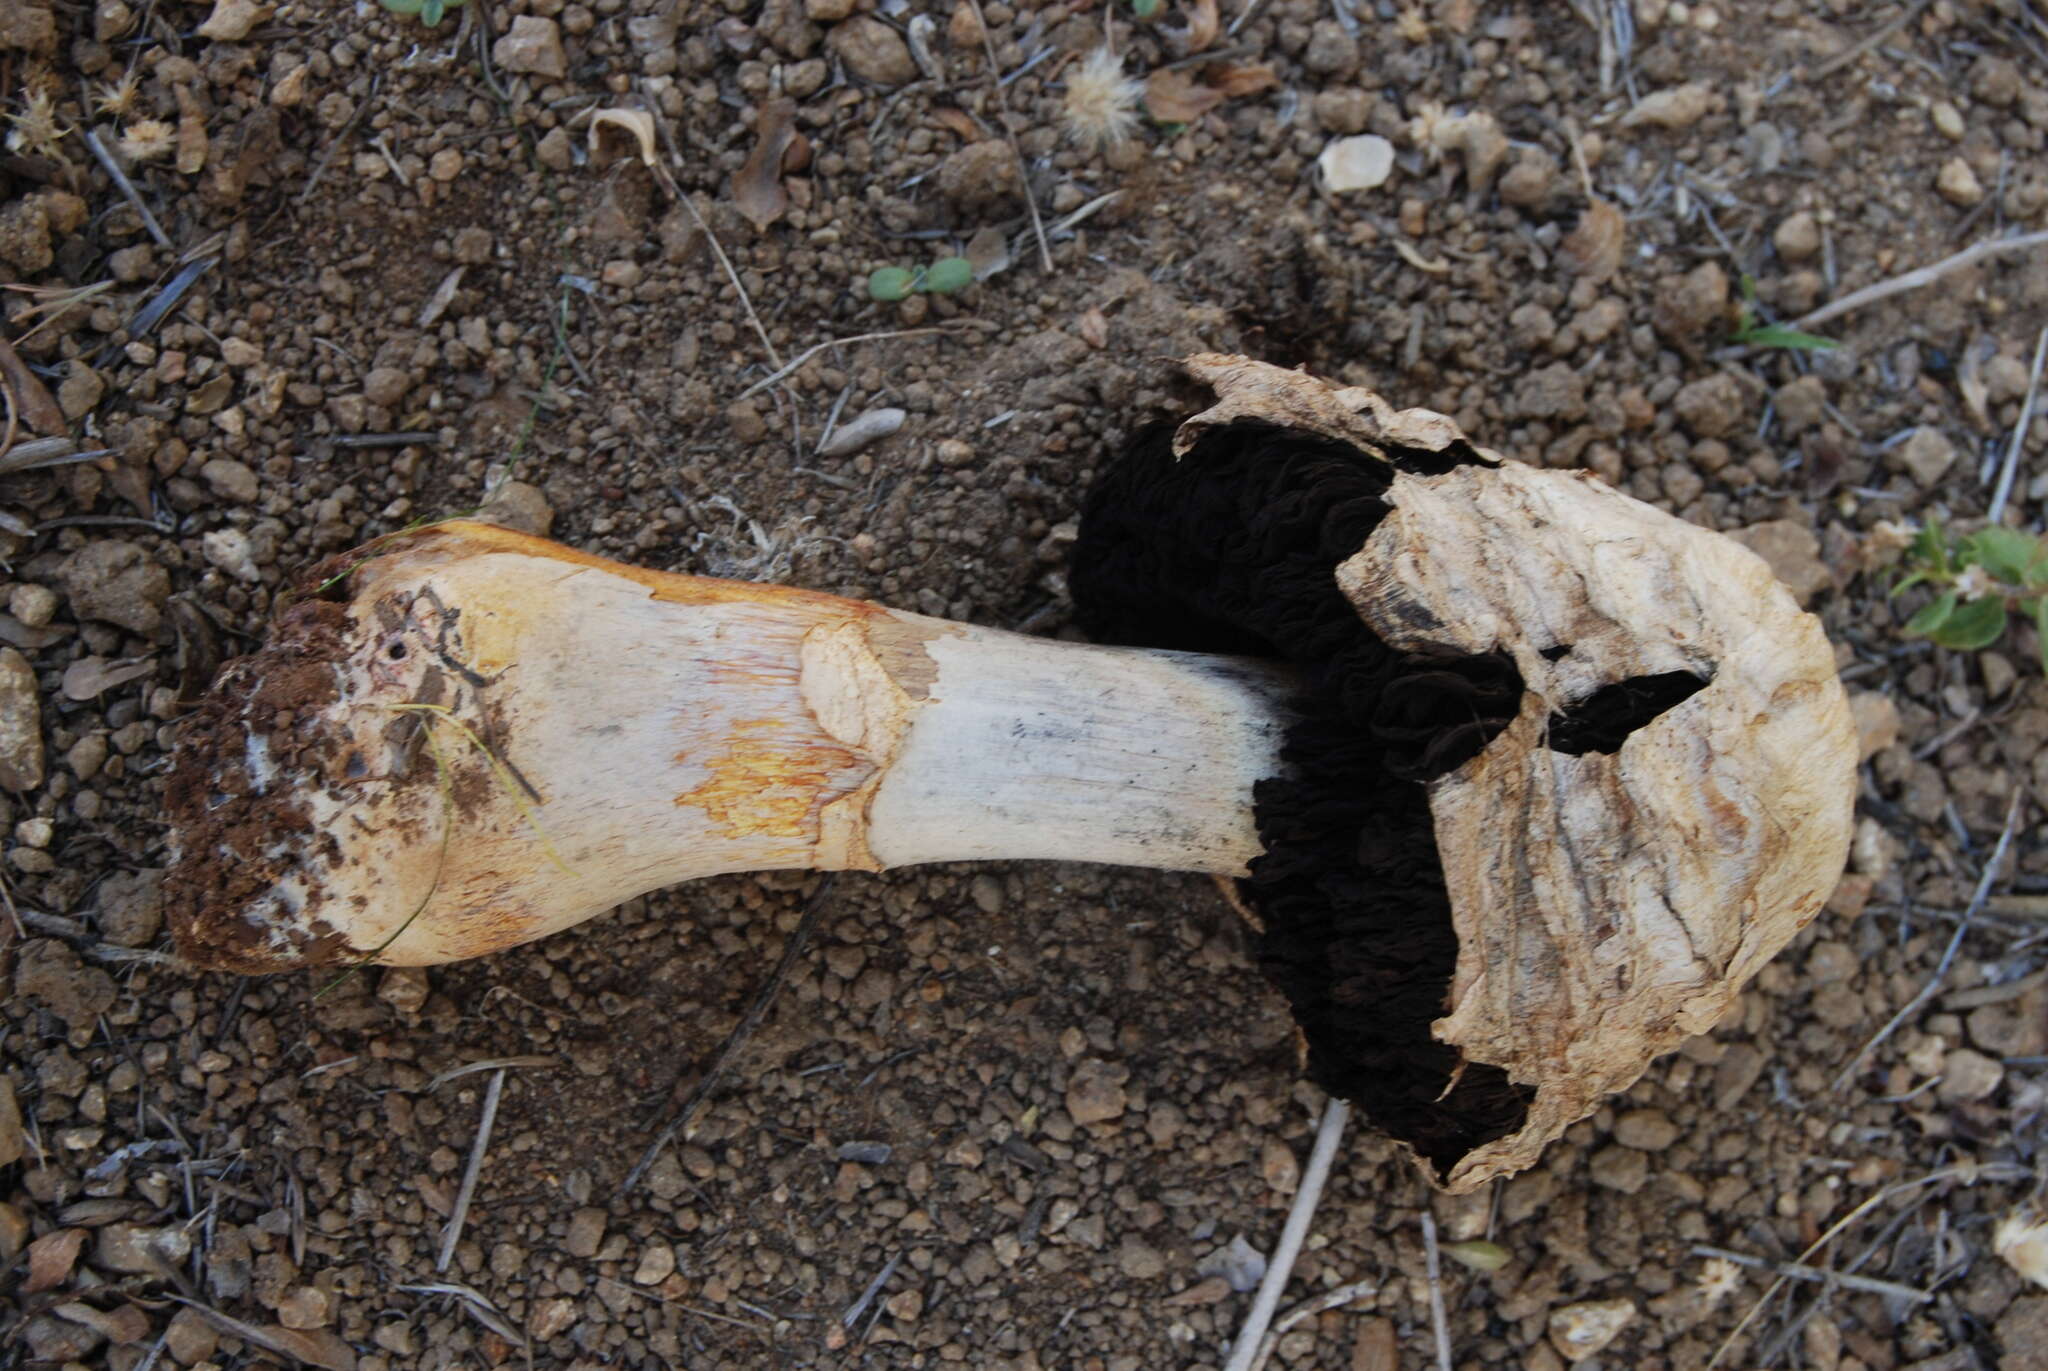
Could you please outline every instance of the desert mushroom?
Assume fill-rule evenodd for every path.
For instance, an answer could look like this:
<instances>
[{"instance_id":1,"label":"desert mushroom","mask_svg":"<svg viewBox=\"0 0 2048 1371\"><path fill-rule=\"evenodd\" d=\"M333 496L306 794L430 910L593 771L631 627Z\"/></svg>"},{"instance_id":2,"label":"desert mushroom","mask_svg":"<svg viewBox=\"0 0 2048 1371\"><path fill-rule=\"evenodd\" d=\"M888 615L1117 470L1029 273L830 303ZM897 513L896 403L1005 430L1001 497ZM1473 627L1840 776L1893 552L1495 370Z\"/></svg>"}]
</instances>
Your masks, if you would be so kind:
<instances>
[{"instance_id":1,"label":"desert mushroom","mask_svg":"<svg viewBox=\"0 0 2048 1371\"><path fill-rule=\"evenodd\" d=\"M344 960L416 964L480 955L556 931L648 890L700 875L774 868L864 869L973 858L1060 858L1235 877L1265 970L1292 1002L1312 1075L1412 1149L1433 1181L1459 1191L1528 1165L1548 1140L1726 1010L1745 981L1819 910L1843 867L1854 796L1855 739L1825 636L1748 550L1621 495L1583 473L1536 470L1472 446L1446 417L1238 358L1202 355L1184 365L1218 395L1205 413L1142 439L1088 497L1072 580L1083 624L1120 646L1050 642L804 591L644 571L480 524L450 523L392 537L315 571L262 650L231 665L186 728L167 798L178 856L168 888L174 931L195 963L249 972Z\"/></svg>"}]
</instances>

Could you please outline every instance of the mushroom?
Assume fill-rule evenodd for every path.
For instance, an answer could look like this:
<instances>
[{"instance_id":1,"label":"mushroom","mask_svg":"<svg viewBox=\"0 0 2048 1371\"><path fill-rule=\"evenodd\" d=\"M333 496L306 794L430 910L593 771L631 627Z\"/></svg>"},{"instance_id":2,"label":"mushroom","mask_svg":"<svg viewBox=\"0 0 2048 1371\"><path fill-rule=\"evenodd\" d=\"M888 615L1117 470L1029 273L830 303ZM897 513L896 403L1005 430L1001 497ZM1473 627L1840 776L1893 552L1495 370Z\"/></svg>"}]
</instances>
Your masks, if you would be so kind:
<instances>
[{"instance_id":1,"label":"mushroom","mask_svg":"<svg viewBox=\"0 0 2048 1371\"><path fill-rule=\"evenodd\" d=\"M395 536L315 570L260 652L230 664L185 729L167 796L176 852L167 905L180 946L195 964L249 972L336 961L420 964L480 955L560 930L652 888L726 871L799 868L871 870L969 858L1059 858L1208 873L1234 881L1264 969L1293 1005L1310 1074L1412 1150L1433 1183L1461 1192L1529 1165L1547 1141L1729 1008L1744 982L1818 912L1843 868L1854 796L1855 737L1824 634L1747 549L1619 494L1585 473L1534 469L1472 445L1447 417L1239 358L1203 354L1183 364L1218 397L1205 413L1143 437L1087 498L1071 581L1083 627L1113 645L1045 641L795 589L637 569L484 524L454 522Z\"/></svg>"}]
</instances>

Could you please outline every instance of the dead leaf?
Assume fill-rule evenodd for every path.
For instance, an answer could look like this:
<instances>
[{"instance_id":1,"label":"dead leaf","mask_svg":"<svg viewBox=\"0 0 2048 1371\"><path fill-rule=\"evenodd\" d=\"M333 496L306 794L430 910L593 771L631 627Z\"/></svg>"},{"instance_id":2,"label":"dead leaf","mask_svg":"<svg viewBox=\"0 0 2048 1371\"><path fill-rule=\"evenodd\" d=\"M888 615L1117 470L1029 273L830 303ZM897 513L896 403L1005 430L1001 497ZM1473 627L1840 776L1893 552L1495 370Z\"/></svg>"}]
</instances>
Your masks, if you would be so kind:
<instances>
[{"instance_id":1,"label":"dead leaf","mask_svg":"<svg viewBox=\"0 0 2048 1371\"><path fill-rule=\"evenodd\" d=\"M968 242L964 254L972 267L977 281L984 281L1013 265L1008 236L994 226L985 226L977 231Z\"/></svg>"},{"instance_id":2,"label":"dead leaf","mask_svg":"<svg viewBox=\"0 0 2048 1371\"><path fill-rule=\"evenodd\" d=\"M89 701L111 689L152 674L155 669L155 658L115 660L99 656L88 656L72 662L65 670L62 681L62 690L67 699L78 702Z\"/></svg>"},{"instance_id":3,"label":"dead leaf","mask_svg":"<svg viewBox=\"0 0 2048 1371\"><path fill-rule=\"evenodd\" d=\"M980 127L973 118L961 109L948 106L933 110L933 118L965 143L972 143L980 140L983 135Z\"/></svg>"},{"instance_id":4,"label":"dead leaf","mask_svg":"<svg viewBox=\"0 0 2048 1371\"><path fill-rule=\"evenodd\" d=\"M785 215L790 200L782 179L783 158L795 134L796 102L782 98L764 104L757 123L755 148L743 167L733 177L731 192L735 206L761 232Z\"/></svg>"},{"instance_id":5,"label":"dead leaf","mask_svg":"<svg viewBox=\"0 0 2048 1371\"><path fill-rule=\"evenodd\" d=\"M1145 103L1148 114L1156 121L1166 124L1185 124L1193 122L1221 104L1225 97L1221 91L1198 82L1182 70L1162 68L1151 73L1146 82Z\"/></svg>"},{"instance_id":6,"label":"dead leaf","mask_svg":"<svg viewBox=\"0 0 2048 1371\"><path fill-rule=\"evenodd\" d=\"M1626 237L1626 221L1620 210L1611 203L1596 197L1592 199L1578 225L1560 244L1560 254L1576 274L1596 284L1606 281L1619 269Z\"/></svg>"},{"instance_id":7,"label":"dead leaf","mask_svg":"<svg viewBox=\"0 0 2048 1371\"><path fill-rule=\"evenodd\" d=\"M148 1317L133 1305L124 1304L111 1311L103 1311L82 1302L70 1302L56 1307L53 1312L63 1319L92 1329L117 1346L137 1343L148 1337L151 1327Z\"/></svg>"},{"instance_id":8,"label":"dead leaf","mask_svg":"<svg viewBox=\"0 0 2048 1371\"><path fill-rule=\"evenodd\" d=\"M71 1228L55 1231L35 1240L28 1248L28 1280L22 1288L23 1294L33 1294L57 1288L68 1280L87 1235L84 1229Z\"/></svg>"},{"instance_id":9,"label":"dead leaf","mask_svg":"<svg viewBox=\"0 0 2048 1371\"><path fill-rule=\"evenodd\" d=\"M1108 346L1108 328L1106 319L1098 307L1090 306L1077 320L1077 329L1082 339L1093 349L1102 350Z\"/></svg>"},{"instance_id":10,"label":"dead leaf","mask_svg":"<svg viewBox=\"0 0 2048 1371\"><path fill-rule=\"evenodd\" d=\"M1273 68L1267 65L1218 64L1209 68L1205 75L1206 82L1222 93L1227 98L1235 99L1254 94L1278 85L1278 78Z\"/></svg>"},{"instance_id":11,"label":"dead leaf","mask_svg":"<svg viewBox=\"0 0 2048 1371\"><path fill-rule=\"evenodd\" d=\"M1195 0L1189 10L1186 45L1189 54L1205 51L1214 41L1221 30L1217 0Z\"/></svg>"},{"instance_id":12,"label":"dead leaf","mask_svg":"<svg viewBox=\"0 0 2048 1371\"><path fill-rule=\"evenodd\" d=\"M611 126L626 130L636 140L643 163L651 168L657 163L657 149L653 116L648 111L618 107L597 110L592 117L588 141L590 152L598 152L602 128Z\"/></svg>"},{"instance_id":13,"label":"dead leaf","mask_svg":"<svg viewBox=\"0 0 2048 1371\"><path fill-rule=\"evenodd\" d=\"M266 1325L261 1330L266 1346L309 1365L329 1371L356 1371L357 1359L353 1349L335 1333L326 1329L296 1330L277 1325Z\"/></svg>"},{"instance_id":14,"label":"dead leaf","mask_svg":"<svg viewBox=\"0 0 2048 1371\"><path fill-rule=\"evenodd\" d=\"M9 341L0 336L0 373L4 376L21 419L38 434L51 435L68 433L68 426L61 409L39 377L27 367Z\"/></svg>"}]
</instances>

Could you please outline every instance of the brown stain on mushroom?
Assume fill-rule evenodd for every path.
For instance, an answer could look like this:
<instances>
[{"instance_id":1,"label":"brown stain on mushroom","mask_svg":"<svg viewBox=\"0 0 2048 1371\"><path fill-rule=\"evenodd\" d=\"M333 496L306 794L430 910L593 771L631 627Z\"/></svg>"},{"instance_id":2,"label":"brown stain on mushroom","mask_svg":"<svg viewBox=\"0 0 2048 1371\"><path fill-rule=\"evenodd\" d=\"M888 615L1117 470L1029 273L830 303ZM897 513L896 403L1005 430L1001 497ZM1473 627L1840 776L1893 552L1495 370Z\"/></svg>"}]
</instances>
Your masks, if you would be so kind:
<instances>
[{"instance_id":1,"label":"brown stain on mushroom","mask_svg":"<svg viewBox=\"0 0 2048 1371\"><path fill-rule=\"evenodd\" d=\"M788 721L773 718L741 721L733 725L733 738L723 752L703 763L711 773L702 783L676 797L676 806L699 808L731 837L763 836L807 839L815 836L818 809L857 786L868 767L854 751L820 740L795 740L788 737ZM681 753L676 760L687 763L696 759Z\"/></svg>"}]
</instances>

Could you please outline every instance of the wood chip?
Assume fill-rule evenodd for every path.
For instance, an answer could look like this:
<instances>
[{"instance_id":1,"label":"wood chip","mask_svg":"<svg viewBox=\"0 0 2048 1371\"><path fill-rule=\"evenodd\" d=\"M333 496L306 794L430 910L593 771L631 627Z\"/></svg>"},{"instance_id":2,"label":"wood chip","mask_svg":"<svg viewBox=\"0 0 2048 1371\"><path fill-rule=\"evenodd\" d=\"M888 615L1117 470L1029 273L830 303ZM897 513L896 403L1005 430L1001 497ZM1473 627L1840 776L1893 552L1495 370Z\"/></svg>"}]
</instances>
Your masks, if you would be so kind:
<instances>
[{"instance_id":1,"label":"wood chip","mask_svg":"<svg viewBox=\"0 0 2048 1371\"><path fill-rule=\"evenodd\" d=\"M49 1233L31 1243L28 1249L28 1279L21 1289L23 1294L34 1294L57 1288L68 1280L87 1235L84 1229L70 1228Z\"/></svg>"}]
</instances>

